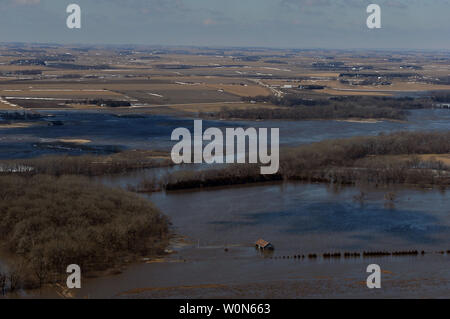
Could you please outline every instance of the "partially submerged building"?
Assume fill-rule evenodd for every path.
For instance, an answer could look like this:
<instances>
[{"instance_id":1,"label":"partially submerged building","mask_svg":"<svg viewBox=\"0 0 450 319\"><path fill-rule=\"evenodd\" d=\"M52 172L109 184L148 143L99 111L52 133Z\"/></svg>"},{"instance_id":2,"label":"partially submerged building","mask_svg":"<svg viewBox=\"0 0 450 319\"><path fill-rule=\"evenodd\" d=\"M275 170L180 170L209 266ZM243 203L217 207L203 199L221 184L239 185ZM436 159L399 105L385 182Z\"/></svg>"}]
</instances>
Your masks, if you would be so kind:
<instances>
[{"instance_id":1,"label":"partially submerged building","mask_svg":"<svg viewBox=\"0 0 450 319\"><path fill-rule=\"evenodd\" d=\"M262 239L259 239L255 244L256 248L262 250L273 250L274 248L274 246L269 242Z\"/></svg>"}]
</instances>

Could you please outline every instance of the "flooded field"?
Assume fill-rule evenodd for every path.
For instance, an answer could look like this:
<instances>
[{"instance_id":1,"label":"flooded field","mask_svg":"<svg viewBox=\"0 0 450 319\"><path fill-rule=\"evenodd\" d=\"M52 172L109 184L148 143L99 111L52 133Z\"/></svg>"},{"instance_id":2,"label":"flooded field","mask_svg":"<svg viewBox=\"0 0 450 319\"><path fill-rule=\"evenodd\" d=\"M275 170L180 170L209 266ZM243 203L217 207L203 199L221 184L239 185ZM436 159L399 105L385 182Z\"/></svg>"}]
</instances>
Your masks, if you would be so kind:
<instances>
[{"instance_id":1,"label":"flooded field","mask_svg":"<svg viewBox=\"0 0 450 319\"><path fill-rule=\"evenodd\" d=\"M450 200L448 191L407 188L395 188L361 189L356 187L334 188L323 184L282 183L245 187L237 187L185 192L155 193L147 197L162 211L171 218L174 232L179 236L170 248L174 253L157 260L145 260L129 267L121 274L85 280L75 297L102 298L198 298L231 297L236 298L363 297L446 297L450 296ZM193 120L159 116L123 117L96 112L52 112L54 120L63 121L63 126L38 125L4 129L0 128L0 158L19 158L68 151L42 147L35 143L65 139L89 140L91 145L106 152L113 147L169 150L171 146L170 135L175 127L192 127ZM403 130L449 130L450 110L412 110L408 122L383 121L372 123L364 123L337 121L265 122L241 122L205 121L203 126L235 126L280 127L281 145L298 145L333 138L370 135ZM378 251L411 251L425 251L415 256L357 257L323 258L323 253ZM371 291L365 285L367 266L373 263L380 264L383 273L381 290ZM121 187L136 184L142 176L142 171L122 176L100 177L102 183ZM273 254L262 254L254 248L254 243L259 237L271 241L275 248ZM57 297L56 291L43 291L40 297ZM77 154L84 153L85 149L73 149L68 153ZM385 200L387 192L396 194L393 200ZM363 200L354 200L362 191L367 194ZM317 258L309 258L308 254L317 254Z\"/></svg>"},{"instance_id":2,"label":"flooded field","mask_svg":"<svg viewBox=\"0 0 450 319\"><path fill-rule=\"evenodd\" d=\"M48 120L55 122L60 122L64 125L48 126L46 122L24 127L16 126L8 128L0 126L0 158L19 158L39 156L44 154L65 153L73 154L94 153L105 153L122 149L139 149L170 150L174 143L169 140L174 128L183 127L193 130L193 120L156 115L128 116L120 116L99 112L75 111L41 111L45 115L53 115ZM408 122L401 122L383 121L371 123L326 120L320 121L271 121L257 122L203 121L204 129L212 126L221 128L226 127L280 127L280 145L296 145L320 141L325 139L372 135L404 130L445 130L449 128L450 110L440 109L438 110L415 110L411 112ZM82 147L60 148L47 144L60 140L76 140L91 141Z\"/></svg>"},{"instance_id":3,"label":"flooded field","mask_svg":"<svg viewBox=\"0 0 450 319\"><path fill-rule=\"evenodd\" d=\"M175 232L186 237L172 244L173 253L165 259L133 265L119 275L87 280L76 297L166 298L263 297L384 297L448 297L450 293L450 255L439 251L450 249L450 197L448 193L432 190L406 189L372 189L364 202L355 201L353 197L361 191L353 186L337 190L321 184L280 184L251 187L231 188L197 192L155 193L150 199L171 218ZM322 254L329 252L398 251L423 249L427 254L415 256L402 256L342 258L323 259ZM381 291L371 291L365 287L366 267L373 262L379 264L383 272ZM276 248L272 254L260 254L252 244L260 237L270 240ZM396 193L396 200L387 206L384 196L387 191ZM310 253L318 254L318 258L307 258ZM303 254L306 258L293 258Z\"/></svg>"}]
</instances>

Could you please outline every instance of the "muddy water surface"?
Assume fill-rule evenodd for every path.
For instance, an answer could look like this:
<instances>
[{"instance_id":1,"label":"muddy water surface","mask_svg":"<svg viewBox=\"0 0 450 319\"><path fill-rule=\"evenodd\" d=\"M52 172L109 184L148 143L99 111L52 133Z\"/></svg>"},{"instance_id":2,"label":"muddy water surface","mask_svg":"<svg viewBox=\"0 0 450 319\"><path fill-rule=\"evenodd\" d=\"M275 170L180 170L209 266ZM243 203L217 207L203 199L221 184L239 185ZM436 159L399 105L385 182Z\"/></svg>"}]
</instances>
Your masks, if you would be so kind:
<instances>
[{"instance_id":1,"label":"muddy water surface","mask_svg":"<svg viewBox=\"0 0 450 319\"><path fill-rule=\"evenodd\" d=\"M437 253L442 250L450 250L450 194L436 190L400 189L371 190L364 202L353 200L360 190L351 186L337 190L321 184L278 184L194 192L159 193L151 195L151 200L172 219L174 231L185 236L184 240L176 242L171 248L176 252L161 261L133 265L120 275L88 280L78 293L79 297L161 298L246 297L398 297L450 297L450 255ZM320 254L327 252L345 252L415 250L426 250L425 256L323 259ZM379 264L383 271L383 290L374 292L365 287L366 267L373 262ZM254 241L260 237L270 240L276 248L272 254L262 254L253 247ZM387 203L383 198L387 191L396 193L396 201ZM317 260L306 257L310 253L319 254ZM292 258L296 255L306 255L304 259Z\"/></svg>"}]
</instances>

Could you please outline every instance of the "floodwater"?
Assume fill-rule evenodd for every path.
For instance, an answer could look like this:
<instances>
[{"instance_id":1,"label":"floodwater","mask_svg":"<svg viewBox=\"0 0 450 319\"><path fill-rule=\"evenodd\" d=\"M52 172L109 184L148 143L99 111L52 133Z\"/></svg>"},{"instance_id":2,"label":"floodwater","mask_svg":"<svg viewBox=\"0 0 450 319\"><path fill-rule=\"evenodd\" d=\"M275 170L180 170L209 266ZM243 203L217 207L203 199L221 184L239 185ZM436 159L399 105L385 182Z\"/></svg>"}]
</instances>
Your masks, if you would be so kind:
<instances>
[{"instance_id":1,"label":"floodwater","mask_svg":"<svg viewBox=\"0 0 450 319\"><path fill-rule=\"evenodd\" d=\"M355 187L334 188L324 184L280 183L253 186L153 194L149 198L158 208L171 218L174 232L184 238L174 241L171 248L174 252L159 262L133 264L119 275L84 280L75 297L104 298L252 298L294 298L383 297L450 298L450 247L450 195L448 191L407 188L363 189L367 196L362 202L354 199L362 190ZM171 149L170 134L175 127L192 128L193 120L158 116L129 118L94 112L52 112L54 119L64 121L64 126L36 126L21 128L0 129L0 158L24 157L46 154L59 151L35 146L36 142L57 139L89 139L97 147L108 147L154 149ZM242 122L204 121L204 127L246 126L267 127L280 127L280 140L282 145L296 145L334 138L376 134L404 130L450 130L450 110L418 110L412 112L408 122L351 123L334 121L270 122ZM400 251L424 250L427 254L418 256L323 259L321 254L329 252ZM382 271L382 289L370 290L365 286L367 265L380 264ZM137 182L143 174L132 173L125 176L105 177L100 179L102 183L124 187ZM275 247L273 254L262 254L254 248L253 244L259 237L271 241ZM394 201L386 201L384 197L389 191L396 194ZM42 293L41 297L55 297L54 291ZM319 258L313 259L306 257L312 253L318 254ZM304 259L292 258L299 255L306 255Z\"/></svg>"},{"instance_id":2,"label":"floodwater","mask_svg":"<svg viewBox=\"0 0 450 319\"><path fill-rule=\"evenodd\" d=\"M175 241L171 247L175 252L160 262L134 264L118 275L86 280L76 297L103 298L201 298L227 297L236 298L255 297L289 298L386 297L398 298L405 297L450 297L450 254L437 252L450 250L450 197L449 192L408 188L364 189L368 195L362 203L353 198L362 191L355 187L334 188L321 184L287 183L186 192L156 193L151 195L150 200L171 218L175 232L186 237L181 241ZM323 259L322 254L328 252L401 251L407 250L427 251L425 255L418 256ZM370 291L365 285L367 265L380 264L382 271L382 290ZM259 237L271 241L276 248L272 254L262 254L252 246ZM383 196L388 192L395 192L396 200L387 203ZM307 254L317 253L318 259L308 259ZM306 255L304 259L293 259L297 255Z\"/></svg>"},{"instance_id":3,"label":"floodwater","mask_svg":"<svg viewBox=\"0 0 450 319\"><path fill-rule=\"evenodd\" d=\"M95 111L87 111L74 110L70 111L41 111L42 114L52 116L47 120L60 121L65 125L57 126L49 126L45 124L38 124L28 127L6 128L0 127L0 159L33 157L45 154L64 153L74 154L93 153L106 153L119 149L139 149L170 150L174 143L170 139L172 131L179 127L185 127L193 132L193 119L179 118L158 115L122 116ZM434 110L412 110L407 123L385 121L374 123L353 123L328 120L320 121L273 121L255 122L241 121L237 122L225 121L203 121L203 128L214 127L222 128L227 127L257 127L280 128L280 144L292 146L319 141L332 138L340 138L361 135L375 135L383 132L387 133L395 131L408 130L442 130L449 129L450 117L450 110L444 109ZM70 149L65 148L55 148L44 143L60 140L58 139L79 139L88 140L92 142L82 147Z\"/></svg>"}]
</instances>

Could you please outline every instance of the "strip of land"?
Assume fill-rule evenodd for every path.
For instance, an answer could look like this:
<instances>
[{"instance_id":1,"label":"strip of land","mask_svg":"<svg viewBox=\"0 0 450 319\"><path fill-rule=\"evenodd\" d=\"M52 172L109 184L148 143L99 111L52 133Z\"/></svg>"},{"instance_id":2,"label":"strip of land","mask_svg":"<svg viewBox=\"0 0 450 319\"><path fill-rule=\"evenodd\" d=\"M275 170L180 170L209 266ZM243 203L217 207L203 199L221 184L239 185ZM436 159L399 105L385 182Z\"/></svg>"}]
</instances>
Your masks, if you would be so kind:
<instances>
[{"instance_id":1,"label":"strip of land","mask_svg":"<svg viewBox=\"0 0 450 319\"><path fill-rule=\"evenodd\" d=\"M369 137L358 137L335 140L330 140L292 148L285 148L280 150L280 168L278 173L273 175L260 175L259 164L235 164L221 168L199 171L179 171L166 175L162 180L151 180L143 179L137 189L144 192L162 189L173 190L213 187L288 180L292 181L321 182L341 185L368 184L376 185L403 184L416 185L424 187L436 186L445 187L450 186L450 132L400 132L392 134Z\"/></svg>"}]
</instances>

